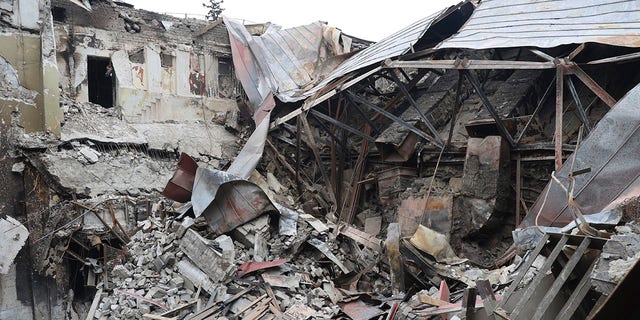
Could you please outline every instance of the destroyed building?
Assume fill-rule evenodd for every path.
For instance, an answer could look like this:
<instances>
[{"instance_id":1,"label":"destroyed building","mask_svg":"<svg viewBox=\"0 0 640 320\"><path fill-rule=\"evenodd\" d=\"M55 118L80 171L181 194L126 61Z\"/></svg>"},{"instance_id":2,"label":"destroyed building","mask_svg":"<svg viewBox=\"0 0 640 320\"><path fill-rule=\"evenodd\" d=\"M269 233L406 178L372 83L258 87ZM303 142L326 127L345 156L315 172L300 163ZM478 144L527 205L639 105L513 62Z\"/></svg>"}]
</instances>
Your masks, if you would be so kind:
<instances>
[{"instance_id":1,"label":"destroyed building","mask_svg":"<svg viewBox=\"0 0 640 320\"><path fill-rule=\"evenodd\" d=\"M638 223L640 62L640 3L631 0L547 1L466 0L415 22L374 44L348 35L322 21L286 29L270 23L248 25L227 17L212 21L184 19L133 8L126 3L107 0L0 1L0 81L0 135L5 182L0 189L0 253L0 319L211 319L218 318L277 319L433 319L584 319L635 318L639 309L630 303L638 267L640 232Z\"/></svg>"}]
</instances>

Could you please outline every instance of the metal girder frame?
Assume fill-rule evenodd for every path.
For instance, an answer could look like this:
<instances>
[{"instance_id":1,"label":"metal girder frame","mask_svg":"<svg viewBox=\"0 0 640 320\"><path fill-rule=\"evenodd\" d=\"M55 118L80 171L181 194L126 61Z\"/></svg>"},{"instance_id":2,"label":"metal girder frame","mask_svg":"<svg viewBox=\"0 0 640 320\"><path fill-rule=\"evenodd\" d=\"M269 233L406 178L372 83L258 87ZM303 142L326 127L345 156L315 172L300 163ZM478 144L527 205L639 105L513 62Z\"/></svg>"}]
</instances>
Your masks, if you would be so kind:
<instances>
[{"instance_id":1,"label":"metal girder frame","mask_svg":"<svg viewBox=\"0 0 640 320\"><path fill-rule=\"evenodd\" d=\"M547 99L548 97L552 87L555 82L555 77L554 77L548 86L543 95L543 96L538 103L535 110L534 111L519 135L516 140L516 144L519 144L520 141L524 135L529 126L537 114L541 109L542 106Z\"/></svg>"},{"instance_id":2,"label":"metal girder frame","mask_svg":"<svg viewBox=\"0 0 640 320\"><path fill-rule=\"evenodd\" d=\"M348 97L356 102L366 106L405 127L409 130L417 135L422 138L433 143L439 147L442 147L442 143L427 134L421 130L410 124L398 117L378 106L355 94L348 90L346 92Z\"/></svg>"},{"instance_id":3,"label":"metal girder frame","mask_svg":"<svg viewBox=\"0 0 640 320\"><path fill-rule=\"evenodd\" d=\"M476 76L467 70L461 70L462 74L467 78L476 91L482 102L489 112L494 119L499 130L501 134L508 142L512 148L516 146L516 144L511 135L506 128L502 120L489 100L486 96L479 81Z\"/></svg>"},{"instance_id":4,"label":"metal girder frame","mask_svg":"<svg viewBox=\"0 0 640 320\"><path fill-rule=\"evenodd\" d=\"M310 113L314 116L321 119L331 123L349 132L361 137L370 141L374 141L376 140L372 137L363 133L358 130L343 123L316 110L309 110Z\"/></svg>"},{"instance_id":5,"label":"metal girder frame","mask_svg":"<svg viewBox=\"0 0 640 320\"><path fill-rule=\"evenodd\" d=\"M431 133L436 140L442 145L443 142L438 132L435 128L427 118L425 114L421 111L418 105L404 85L400 80L394 73L390 73L390 75L412 107L413 107L420 116ZM408 76L407 77L408 80Z\"/></svg>"},{"instance_id":6,"label":"metal girder frame","mask_svg":"<svg viewBox=\"0 0 640 320\"><path fill-rule=\"evenodd\" d=\"M557 171L561 168L562 164L562 142L563 106L563 81L564 69L561 65L556 68L556 92L555 125L555 131L554 135L555 143L555 170Z\"/></svg>"},{"instance_id":7,"label":"metal girder frame","mask_svg":"<svg viewBox=\"0 0 640 320\"><path fill-rule=\"evenodd\" d=\"M591 127L587 116L586 111L583 106L580 99L570 75L567 75L566 78L567 84L570 92L576 105L576 110L577 108L578 115L581 121L584 125L587 131L587 134L591 129Z\"/></svg>"}]
</instances>

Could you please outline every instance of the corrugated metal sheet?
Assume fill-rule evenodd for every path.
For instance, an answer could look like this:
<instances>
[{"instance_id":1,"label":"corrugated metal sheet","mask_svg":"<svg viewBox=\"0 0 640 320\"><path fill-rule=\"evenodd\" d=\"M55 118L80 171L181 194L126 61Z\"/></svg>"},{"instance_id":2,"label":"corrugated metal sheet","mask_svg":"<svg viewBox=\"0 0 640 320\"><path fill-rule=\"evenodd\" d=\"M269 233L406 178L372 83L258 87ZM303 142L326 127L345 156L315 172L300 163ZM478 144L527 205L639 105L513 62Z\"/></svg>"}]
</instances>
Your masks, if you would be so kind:
<instances>
[{"instance_id":1,"label":"corrugated metal sheet","mask_svg":"<svg viewBox=\"0 0 640 320\"><path fill-rule=\"evenodd\" d=\"M412 47L425 33L434 20L442 14L445 10L443 10L417 21L361 51L345 61L328 75L326 78L304 94L305 97L310 95L323 88L332 81L353 71L361 69L383 61L386 59L401 55L410 51Z\"/></svg>"},{"instance_id":2,"label":"corrugated metal sheet","mask_svg":"<svg viewBox=\"0 0 640 320\"><path fill-rule=\"evenodd\" d=\"M566 44L591 42L630 47L640 47L640 1L634 0L617 1L613 0L484 0L479 5L471 17L458 33L441 44L438 48L459 48L482 49L505 47L535 47L548 48Z\"/></svg>"},{"instance_id":3,"label":"corrugated metal sheet","mask_svg":"<svg viewBox=\"0 0 640 320\"><path fill-rule=\"evenodd\" d=\"M396 57L411 51L416 44L423 40L429 29L437 22L443 21L452 13L459 13L451 19L456 21L451 26L445 23L439 26L444 29L444 37L456 31L473 10L473 4L467 1L448 8L417 21L359 52L345 60L351 38L341 35L340 31L318 22L313 24L284 30L269 30L260 36L251 36L241 23L225 17L225 23L229 31L237 75L255 109L259 109L262 102L266 100L270 89L282 102L293 102L303 100L323 89L332 82L348 73L368 67L392 57ZM442 30L437 30L431 40L441 36Z\"/></svg>"},{"instance_id":4,"label":"corrugated metal sheet","mask_svg":"<svg viewBox=\"0 0 640 320\"><path fill-rule=\"evenodd\" d=\"M575 176L575 186L574 197L583 214L591 214L612 209L626 200L640 195L640 161L638 161L638 150L640 150L640 84L628 92L602 119L570 158L565 162L556 175L564 184L568 185L567 177L571 168L571 164L575 156L574 170L590 168L591 172ZM538 221L539 225L544 226L562 227L573 220L567 201L566 194L557 183L551 181L531 209L523 222L523 227L534 226L536 214L541 211ZM544 195L549 192L545 203Z\"/></svg>"},{"instance_id":5,"label":"corrugated metal sheet","mask_svg":"<svg viewBox=\"0 0 640 320\"><path fill-rule=\"evenodd\" d=\"M232 19L225 18L225 23L230 33L233 55L241 58L240 69L234 58L235 69L249 74L237 74L250 98L253 92L260 92L261 99L255 98L254 107L259 106L259 102L264 101L269 90L275 94L281 101L288 102L297 101L299 93L310 86L336 67L346 58L344 54L349 53L351 45L350 38L342 35L340 31L321 22L316 22L308 25L286 29L280 29L272 24L265 33L259 36L252 36L241 23Z\"/></svg>"}]
</instances>

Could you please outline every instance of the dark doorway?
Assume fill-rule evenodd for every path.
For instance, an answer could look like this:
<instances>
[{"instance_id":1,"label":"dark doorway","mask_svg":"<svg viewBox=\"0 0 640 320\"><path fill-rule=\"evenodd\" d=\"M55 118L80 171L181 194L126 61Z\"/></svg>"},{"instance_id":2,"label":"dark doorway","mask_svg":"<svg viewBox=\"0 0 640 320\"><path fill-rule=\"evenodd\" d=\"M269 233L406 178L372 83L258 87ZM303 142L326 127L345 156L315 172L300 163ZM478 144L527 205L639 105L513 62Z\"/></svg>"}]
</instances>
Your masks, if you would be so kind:
<instances>
[{"instance_id":1,"label":"dark doorway","mask_svg":"<svg viewBox=\"0 0 640 320\"><path fill-rule=\"evenodd\" d=\"M108 58L92 57L88 57L88 85L89 101L100 105L107 108L113 107L114 90L113 71Z\"/></svg>"}]
</instances>

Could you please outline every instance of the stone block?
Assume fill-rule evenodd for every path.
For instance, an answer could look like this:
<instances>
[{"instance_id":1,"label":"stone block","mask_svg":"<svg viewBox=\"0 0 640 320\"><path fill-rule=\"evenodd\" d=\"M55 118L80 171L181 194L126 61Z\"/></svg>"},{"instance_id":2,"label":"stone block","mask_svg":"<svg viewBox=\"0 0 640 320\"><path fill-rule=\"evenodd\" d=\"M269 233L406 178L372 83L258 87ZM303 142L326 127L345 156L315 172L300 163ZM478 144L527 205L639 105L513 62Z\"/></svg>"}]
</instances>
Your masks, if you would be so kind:
<instances>
[{"instance_id":1,"label":"stone block","mask_svg":"<svg viewBox=\"0 0 640 320\"><path fill-rule=\"evenodd\" d=\"M212 241L201 236L194 229L188 229L180 242L180 248L194 264L214 282L220 282L235 271L235 248L232 239L226 235L222 235Z\"/></svg>"}]
</instances>

